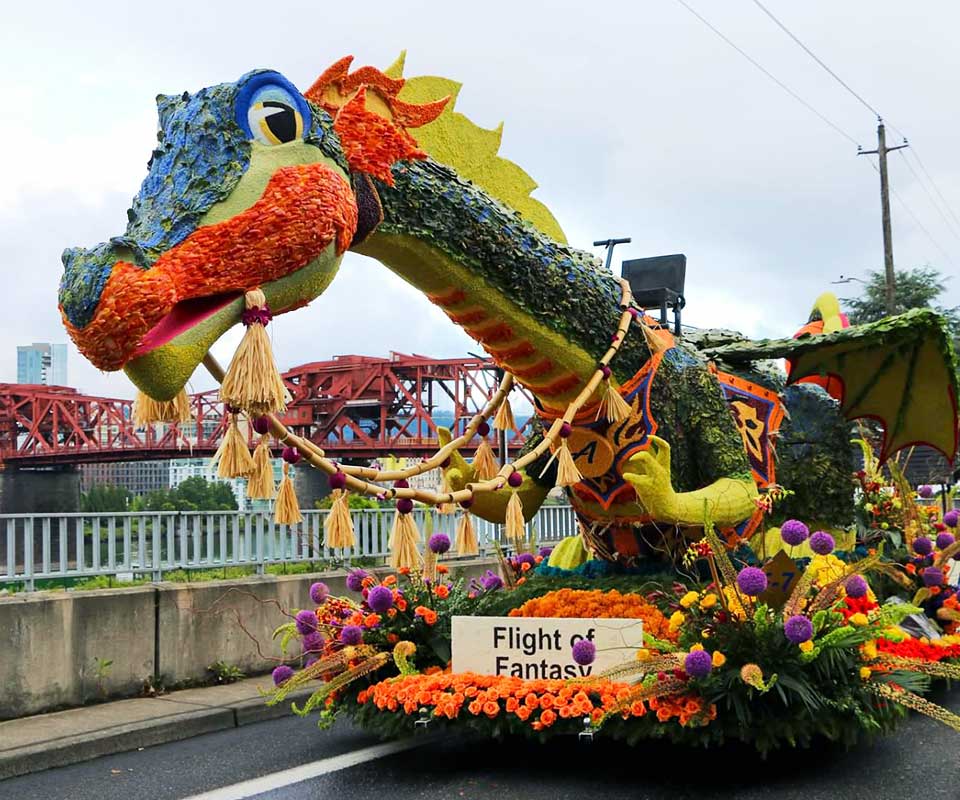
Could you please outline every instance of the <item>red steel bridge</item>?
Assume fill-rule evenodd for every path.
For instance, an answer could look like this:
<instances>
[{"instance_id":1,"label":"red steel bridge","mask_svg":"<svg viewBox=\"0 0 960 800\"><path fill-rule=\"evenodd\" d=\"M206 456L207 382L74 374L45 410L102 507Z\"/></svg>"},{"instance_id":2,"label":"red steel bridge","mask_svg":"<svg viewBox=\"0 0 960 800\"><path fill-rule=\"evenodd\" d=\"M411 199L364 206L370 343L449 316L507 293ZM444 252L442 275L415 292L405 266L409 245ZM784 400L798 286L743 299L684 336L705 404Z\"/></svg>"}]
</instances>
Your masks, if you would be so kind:
<instances>
[{"instance_id":1,"label":"red steel bridge","mask_svg":"<svg viewBox=\"0 0 960 800\"><path fill-rule=\"evenodd\" d=\"M489 400L496 387L497 375L492 363L481 359L438 359L394 353L388 358L347 355L296 367L282 375L293 397L283 421L297 434L312 439L331 457L341 459L371 459L386 456L423 458L438 449L437 423L461 432L470 418ZM9 468L27 468L88 463L151 460L213 455L227 425L216 389L191 396L192 422L136 428L131 421L133 401L84 395L71 388L39 385L0 384L0 465ZM522 447L530 422L508 436L507 446L511 453ZM480 444L476 437L470 450Z\"/></svg>"}]
</instances>

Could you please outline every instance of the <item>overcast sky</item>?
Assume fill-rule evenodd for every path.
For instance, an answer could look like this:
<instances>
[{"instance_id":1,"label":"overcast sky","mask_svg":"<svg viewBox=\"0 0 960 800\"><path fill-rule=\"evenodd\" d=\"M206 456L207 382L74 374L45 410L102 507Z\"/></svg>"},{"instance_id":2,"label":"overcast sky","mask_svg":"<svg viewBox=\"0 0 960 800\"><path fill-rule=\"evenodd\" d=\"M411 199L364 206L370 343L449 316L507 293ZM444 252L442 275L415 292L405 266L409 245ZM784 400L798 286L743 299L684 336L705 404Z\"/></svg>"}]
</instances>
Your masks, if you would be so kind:
<instances>
[{"instance_id":1,"label":"overcast sky","mask_svg":"<svg viewBox=\"0 0 960 800\"><path fill-rule=\"evenodd\" d=\"M488 128L505 121L501 153L526 169L540 185L535 195L553 210L573 245L588 249L593 239L632 235L620 258L683 252L688 256L686 321L735 327L755 336L790 335L805 319L812 300L838 278L882 267L878 176L854 146L761 74L674 0L563 2L318 2L113 2L7 3L0 28L0 65L5 86L0 114L0 263L7 277L7 298L0 328L0 380L16 380L15 344L66 340L55 302L63 247L95 244L124 231L126 208L139 187L156 136L155 96L234 80L253 67L274 67L304 90L332 61L352 53L356 63L385 67L407 48L407 75L439 74L464 83L457 109ZM907 136L953 210L960 214L960 165L957 158L960 5L948 2L766 0L766 5L838 74ZM476 346L424 299L377 263L348 253L332 287L308 308L279 318L271 327L280 368L345 353L384 355L393 350L441 356L460 355ZM687 0L722 31L868 150L876 144L875 118L780 31L751 0ZM899 154L891 155L891 183L931 236L893 199L894 247L899 268L930 264L951 275L960 273L960 225L948 226ZM122 373L100 374L70 347L70 382L87 392L130 397L133 391ZM235 329L214 350L225 362L240 336ZM960 305L960 281L953 280L947 300ZM211 385L198 372L193 388ZM858 286L835 287L842 296Z\"/></svg>"}]
</instances>

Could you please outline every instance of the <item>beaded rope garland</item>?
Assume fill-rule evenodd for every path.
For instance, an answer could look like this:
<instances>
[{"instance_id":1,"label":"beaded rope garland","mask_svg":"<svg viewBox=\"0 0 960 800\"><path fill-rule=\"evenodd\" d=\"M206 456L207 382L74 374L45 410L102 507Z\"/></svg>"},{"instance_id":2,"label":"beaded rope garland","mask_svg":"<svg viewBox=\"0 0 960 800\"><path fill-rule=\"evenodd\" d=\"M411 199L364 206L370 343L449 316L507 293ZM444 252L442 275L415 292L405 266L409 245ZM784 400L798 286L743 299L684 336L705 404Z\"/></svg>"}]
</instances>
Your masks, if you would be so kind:
<instances>
[{"instance_id":1,"label":"beaded rope garland","mask_svg":"<svg viewBox=\"0 0 960 800\"><path fill-rule=\"evenodd\" d=\"M596 370L576 398L569 403L562 416L555 419L538 446L515 461L503 465L497 475L489 480L469 483L460 491L441 493L404 486L384 487L371 481L393 482L401 481L442 466L451 455L471 440L482 423L494 414L507 397L514 384L513 375L507 372L497 391L485 407L471 419L464 433L441 448L430 458L404 470L382 471L367 467L344 465L327 458L323 450L311 441L293 434L272 414L266 415L272 432L282 444L296 449L307 463L331 476L339 473L338 483L344 483L343 488L384 499L406 499L419 501L432 506L448 503L470 504L475 494L496 491L508 484L511 476L543 455L561 438L561 428L569 425L601 384L610 377L609 364L624 340L636 311L631 308L632 294L627 280L620 279L622 312L616 333L611 338L611 345L599 361ZM215 380L222 382L225 372L209 352L202 362Z\"/></svg>"}]
</instances>

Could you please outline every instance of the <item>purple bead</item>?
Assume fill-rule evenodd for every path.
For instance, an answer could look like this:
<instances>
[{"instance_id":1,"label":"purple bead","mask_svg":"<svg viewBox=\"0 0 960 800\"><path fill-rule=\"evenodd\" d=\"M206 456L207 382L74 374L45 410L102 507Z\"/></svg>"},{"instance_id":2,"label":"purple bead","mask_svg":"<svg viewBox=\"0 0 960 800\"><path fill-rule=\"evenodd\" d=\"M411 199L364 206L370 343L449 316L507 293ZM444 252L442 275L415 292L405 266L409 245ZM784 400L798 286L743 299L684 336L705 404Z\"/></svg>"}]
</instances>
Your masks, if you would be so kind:
<instances>
[{"instance_id":1,"label":"purple bead","mask_svg":"<svg viewBox=\"0 0 960 800\"><path fill-rule=\"evenodd\" d=\"M711 654L703 650L696 650L687 654L684 660L684 670L691 678L704 678L708 676L713 668Z\"/></svg>"},{"instance_id":2,"label":"purple bead","mask_svg":"<svg viewBox=\"0 0 960 800\"><path fill-rule=\"evenodd\" d=\"M781 527L781 536L784 542L789 545L794 546L802 544L809 537L809 528L802 522L793 519L785 521Z\"/></svg>"},{"instance_id":3,"label":"purple bead","mask_svg":"<svg viewBox=\"0 0 960 800\"><path fill-rule=\"evenodd\" d=\"M603 365L601 368L601 372L604 379L609 379L612 373L611 368L607 365Z\"/></svg>"},{"instance_id":4,"label":"purple bead","mask_svg":"<svg viewBox=\"0 0 960 800\"><path fill-rule=\"evenodd\" d=\"M575 663L582 666L586 666L594 662L596 655L596 646L592 641L585 639L580 639L572 646L572 657Z\"/></svg>"},{"instance_id":5,"label":"purple bead","mask_svg":"<svg viewBox=\"0 0 960 800\"><path fill-rule=\"evenodd\" d=\"M441 555L449 551L451 546L450 537L443 533L436 533L431 536L428 542L428 546L431 551L436 554Z\"/></svg>"},{"instance_id":6,"label":"purple bead","mask_svg":"<svg viewBox=\"0 0 960 800\"><path fill-rule=\"evenodd\" d=\"M766 574L761 569L754 567L746 567L737 575L737 584L740 590L745 594L752 597L760 595L767 589L768 581Z\"/></svg>"},{"instance_id":7,"label":"purple bead","mask_svg":"<svg viewBox=\"0 0 960 800\"><path fill-rule=\"evenodd\" d=\"M936 544L937 548L942 550L954 544L956 540L955 536L948 532L941 532L936 539Z\"/></svg>"},{"instance_id":8,"label":"purple bead","mask_svg":"<svg viewBox=\"0 0 960 800\"><path fill-rule=\"evenodd\" d=\"M331 490L341 490L345 488L347 484L347 474L339 470L338 471L330 475L328 480Z\"/></svg>"},{"instance_id":9,"label":"purple bead","mask_svg":"<svg viewBox=\"0 0 960 800\"><path fill-rule=\"evenodd\" d=\"M926 499L931 497L933 494L933 490L932 486L928 485L923 485L918 488L918 495L922 498Z\"/></svg>"},{"instance_id":10,"label":"purple bead","mask_svg":"<svg viewBox=\"0 0 960 800\"><path fill-rule=\"evenodd\" d=\"M414 503L412 499L408 498L401 498L396 501L396 510L402 514L408 514L412 512L414 507Z\"/></svg>"},{"instance_id":11,"label":"purple bead","mask_svg":"<svg viewBox=\"0 0 960 800\"><path fill-rule=\"evenodd\" d=\"M943 582L943 573L941 568L935 567L928 567L922 571L922 579L925 586L929 587L940 586Z\"/></svg>"},{"instance_id":12,"label":"purple bead","mask_svg":"<svg viewBox=\"0 0 960 800\"><path fill-rule=\"evenodd\" d=\"M367 597L367 603L372 610L379 614L385 614L393 605L393 593L388 587L380 585L372 588Z\"/></svg>"},{"instance_id":13,"label":"purple bead","mask_svg":"<svg viewBox=\"0 0 960 800\"><path fill-rule=\"evenodd\" d=\"M787 619L784 625L784 632L787 639L793 643L798 645L810 640L813 636L813 626L811 620L802 615L794 615Z\"/></svg>"},{"instance_id":14,"label":"purple bead","mask_svg":"<svg viewBox=\"0 0 960 800\"><path fill-rule=\"evenodd\" d=\"M913 551L920 555L927 556L933 551L933 543L926 536L920 536L915 539L912 545Z\"/></svg>"},{"instance_id":15,"label":"purple bead","mask_svg":"<svg viewBox=\"0 0 960 800\"><path fill-rule=\"evenodd\" d=\"M469 509L473 505L474 501L472 497L459 502L461 508L465 509Z\"/></svg>"},{"instance_id":16,"label":"purple bead","mask_svg":"<svg viewBox=\"0 0 960 800\"><path fill-rule=\"evenodd\" d=\"M409 488L409 482L404 479L396 480L393 487L397 488Z\"/></svg>"},{"instance_id":17,"label":"purple bead","mask_svg":"<svg viewBox=\"0 0 960 800\"><path fill-rule=\"evenodd\" d=\"M946 512L943 517L943 523L949 527L957 527L960 519L960 513L955 509Z\"/></svg>"},{"instance_id":18,"label":"purple bead","mask_svg":"<svg viewBox=\"0 0 960 800\"><path fill-rule=\"evenodd\" d=\"M521 486L523 482L523 476L517 471L512 472L507 479L508 485L514 488L517 488Z\"/></svg>"},{"instance_id":19,"label":"purple bead","mask_svg":"<svg viewBox=\"0 0 960 800\"><path fill-rule=\"evenodd\" d=\"M827 555L834 551L835 544L835 540L829 533L822 531L818 531L811 535L809 542L810 547L813 552L820 555Z\"/></svg>"},{"instance_id":20,"label":"purple bead","mask_svg":"<svg viewBox=\"0 0 960 800\"><path fill-rule=\"evenodd\" d=\"M310 587L309 592L311 600L317 605L323 604L329 596L329 588L324 582L315 582Z\"/></svg>"},{"instance_id":21,"label":"purple bead","mask_svg":"<svg viewBox=\"0 0 960 800\"><path fill-rule=\"evenodd\" d=\"M305 635L317 630L318 620L315 612L311 610L306 609L298 612L295 616L295 624L296 628L301 635Z\"/></svg>"},{"instance_id":22,"label":"purple bead","mask_svg":"<svg viewBox=\"0 0 960 800\"><path fill-rule=\"evenodd\" d=\"M568 422L564 421L561 425L559 429L559 434L560 438L566 439L571 435L573 430L572 425Z\"/></svg>"},{"instance_id":23,"label":"purple bead","mask_svg":"<svg viewBox=\"0 0 960 800\"><path fill-rule=\"evenodd\" d=\"M294 674L294 670L289 665L281 664L272 671L272 678L275 686L279 686L291 678Z\"/></svg>"},{"instance_id":24,"label":"purple bead","mask_svg":"<svg viewBox=\"0 0 960 800\"><path fill-rule=\"evenodd\" d=\"M301 458L299 451L295 448L290 446L283 447L282 455L282 459L289 464L293 465L299 462Z\"/></svg>"},{"instance_id":25,"label":"purple bead","mask_svg":"<svg viewBox=\"0 0 960 800\"><path fill-rule=\"evenodd\" d=\"M481 421L478 426L477 431L478 435L482 437L486 437L490 432L490 428L489 424L485 421Z\"/></svg>"},{"instance_id":26,"label":"purple bead","mask_svg":"<svg viewBox=\"0 0 960 800\"><path fill-rule=\"evenodd\" d=\"M854 599L858 599L866 596L869 587L866 580L861 575L853 575L846 580L844 586L847 596Z\"/></svg>"},{"instance_id":27,"label":"purple bead","mask_svg":"<svg viewBox=\"0 0 960 800\"><path fill-rule=\"evenodd\" d=\"M270 429L270 419L266 416L254 417L251 424L255 432L261 435L268 433Z\"/></svg>"}]
</instances>

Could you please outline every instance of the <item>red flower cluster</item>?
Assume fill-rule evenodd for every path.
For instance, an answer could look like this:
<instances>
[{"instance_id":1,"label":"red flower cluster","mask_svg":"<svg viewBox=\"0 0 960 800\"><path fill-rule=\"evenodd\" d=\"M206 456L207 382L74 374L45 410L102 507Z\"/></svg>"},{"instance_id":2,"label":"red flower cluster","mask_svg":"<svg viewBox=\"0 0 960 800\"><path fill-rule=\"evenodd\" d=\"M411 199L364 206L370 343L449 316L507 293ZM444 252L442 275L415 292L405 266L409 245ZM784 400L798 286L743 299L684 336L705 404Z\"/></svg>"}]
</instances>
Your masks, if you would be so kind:
<instances>
[{"instance_id":1,"label":"red flower cluster","mask_svg":"<svg viewBox=\"0 0 960 800\"><path fill-rule=\"evenodd\" d=\"M854 615L859 613L866 614L879 607L877 603L869 598L869 594L859 598L846 597L843 605L841 605L836 609L844 616L845 620L848 620Z\"/></svg>"},{"instance_id":2,"label":"red flower cluster","mask_svg":"<svg viewBox=\"0 0 960 800\"><path fill-rule=\"evenodd\" d=\"M931 662L936 662L949 659L960 659L960 644L953 644L945 646L941 646L925 643L917 639L910 638L899 642L895 642L881 638L877 640L877 650L884 654L893 655L908 658L913 658Z\"/></svg>"}]
</instances>

